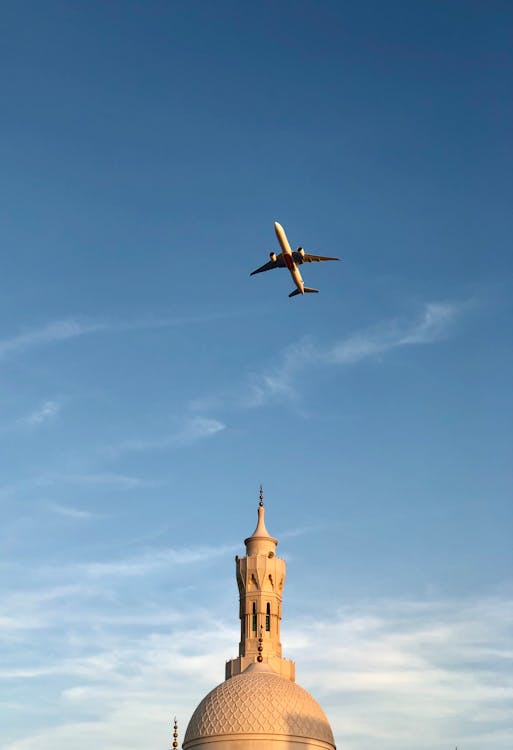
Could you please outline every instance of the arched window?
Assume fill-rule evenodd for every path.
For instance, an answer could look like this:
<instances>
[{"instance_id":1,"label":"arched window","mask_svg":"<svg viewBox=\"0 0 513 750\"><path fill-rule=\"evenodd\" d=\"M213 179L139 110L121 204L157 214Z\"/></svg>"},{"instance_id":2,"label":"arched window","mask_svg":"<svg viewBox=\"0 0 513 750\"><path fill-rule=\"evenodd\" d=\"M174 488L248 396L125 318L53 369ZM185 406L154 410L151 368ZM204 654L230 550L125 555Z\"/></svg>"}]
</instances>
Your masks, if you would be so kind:
<instances>
[{"instance_id":1,"label":"arched window","mask_svg":"<svg viewBox=\"0 0 513 750\"><path fill-rule=\"evenodd\" d=\"M256 605L253 601L252 608L252 629L255 633L257 629L257 618L256 609Z\"/></svg>"},{"instance_id":2,"label":"arched window","mask_svg":"<svg viewBox=\"0 0 513 750\"><path fill-rule=\"evenodd\" d=\"M270 631L270 614L271 616L270 607L270 603L267 603L266 611L266 615L265 626L266 631Z\"/></svg>"}]
</instances>

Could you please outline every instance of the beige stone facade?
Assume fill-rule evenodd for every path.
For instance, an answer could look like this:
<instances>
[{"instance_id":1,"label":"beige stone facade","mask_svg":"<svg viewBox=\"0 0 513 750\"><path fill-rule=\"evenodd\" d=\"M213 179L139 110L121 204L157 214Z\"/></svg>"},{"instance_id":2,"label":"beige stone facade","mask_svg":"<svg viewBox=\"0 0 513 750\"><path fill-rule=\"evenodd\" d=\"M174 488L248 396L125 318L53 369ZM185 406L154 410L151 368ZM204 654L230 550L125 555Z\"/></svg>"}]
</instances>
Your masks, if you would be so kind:
<instances>
[{"instance_id":1,"label":"beige stone facade","mask_svg":"<svg viewBox=\"0 0 513 750\"><path fill-rule=\"evenodd\" d=\"M262 654L262 661L271 665L276 673L292 681L295 679L295 664L290 660L282 658L282 648L280 640L280 626L282 615L282 595L286 574L286 562L276 555L277 540L268 533L264 519L265 511L262 500L258 510L258 523L252 535L245 540L247 557L236 557L236 575L239 592L239 615L241 622L241 637L239 645L239 656L227 662L225 674L227 679L241 673ZM259 653L259 640L262 648Z\"/></svg>"}]
</instances>

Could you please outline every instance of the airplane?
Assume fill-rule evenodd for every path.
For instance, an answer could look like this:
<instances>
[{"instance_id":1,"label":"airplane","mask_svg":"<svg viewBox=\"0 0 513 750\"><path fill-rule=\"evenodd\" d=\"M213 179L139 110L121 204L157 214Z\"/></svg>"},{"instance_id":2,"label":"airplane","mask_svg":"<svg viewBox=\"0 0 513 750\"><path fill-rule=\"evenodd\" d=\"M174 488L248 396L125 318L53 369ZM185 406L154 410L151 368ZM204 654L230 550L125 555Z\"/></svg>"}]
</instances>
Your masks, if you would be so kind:
<instances>
[{"instance_id":1,"label":"airplane","mask_svg":"<svg viewBox=\"0 0 513 750\"><path fill-rule=\"evenodd\" d=\"M277 237L282 250L278 255L274 252L270 252L270 261L254 271L249 275L253 275L276 268L288 268L296 287L289 295L289 298L300 294L311 293L318 293L317 289L306 287L300 273L298 266L307 262L315 262L335 260L341 260L338 258L306 254L302 247L298 247L297 251L292 251L283 227L278 222L274 222L274 226Z\"/></svg>"}]
</instances>

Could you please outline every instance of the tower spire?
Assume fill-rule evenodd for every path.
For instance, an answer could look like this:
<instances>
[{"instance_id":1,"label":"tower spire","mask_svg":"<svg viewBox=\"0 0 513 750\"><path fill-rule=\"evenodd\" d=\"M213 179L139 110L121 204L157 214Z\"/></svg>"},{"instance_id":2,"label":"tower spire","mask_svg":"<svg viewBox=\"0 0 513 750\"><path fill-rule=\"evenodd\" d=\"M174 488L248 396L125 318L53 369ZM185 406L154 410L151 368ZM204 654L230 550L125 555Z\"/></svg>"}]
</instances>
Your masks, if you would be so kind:
<instances>
[{"instance_id":1,"label":"tower spire","mask_svg":"<svg viewBox=\"0 0 513 750\"><path fill-rule=\"evenodd\" d=\"M245 539L245 543L248 556L256 554L264 554L275 553L278 540L270 535L265 525L265 509L263 499L263 489L261 484L260 486L258 512L258 520L257 525L252 535Z\"/></svg>"}]
</instances>

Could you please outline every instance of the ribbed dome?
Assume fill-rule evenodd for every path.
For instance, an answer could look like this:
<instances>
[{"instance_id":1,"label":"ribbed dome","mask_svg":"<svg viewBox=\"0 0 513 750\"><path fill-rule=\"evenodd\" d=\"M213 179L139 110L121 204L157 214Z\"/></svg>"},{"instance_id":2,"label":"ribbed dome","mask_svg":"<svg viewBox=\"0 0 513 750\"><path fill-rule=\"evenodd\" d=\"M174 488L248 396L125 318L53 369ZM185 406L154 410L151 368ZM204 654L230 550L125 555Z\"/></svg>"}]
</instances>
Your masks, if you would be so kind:
<instances>
[{"instance_id":1,"label":"ribbed dome","mask_svg":"<svg viewBox=\"0 0 513 750\"><path fill-rule=\"evenodd\" d=\"M281 677L271 670L267 664L254 663L241 674L225 681L212 690L197 707L189 723L184 740L184 749L202 744L201 738L225 737L246 735L259 739L254 735L288 738L303 738L321 746L334 748L334 738L328 721L322 709L309 693L295 683Z\"/></svg>"}]
</instances>

